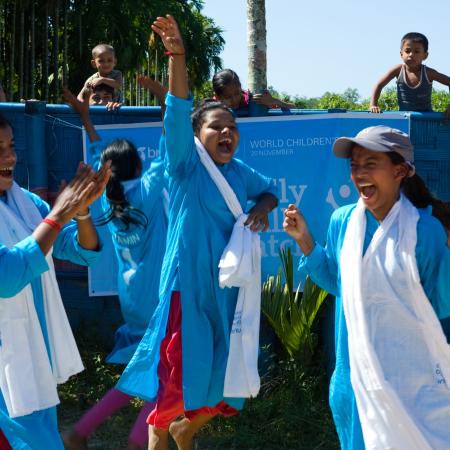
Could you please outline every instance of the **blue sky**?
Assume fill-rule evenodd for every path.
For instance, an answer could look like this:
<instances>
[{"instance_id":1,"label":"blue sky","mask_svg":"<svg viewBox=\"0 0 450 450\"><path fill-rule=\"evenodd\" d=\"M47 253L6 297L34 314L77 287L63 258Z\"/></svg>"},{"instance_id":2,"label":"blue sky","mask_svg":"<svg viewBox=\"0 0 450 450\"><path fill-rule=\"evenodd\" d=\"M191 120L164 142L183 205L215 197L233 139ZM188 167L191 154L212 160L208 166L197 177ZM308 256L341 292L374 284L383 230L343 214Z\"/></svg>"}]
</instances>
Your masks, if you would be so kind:
<instances>
[{"instance_id":1,"label":"blue sky","mask_svg":"<svg viewBox=\"0 0 450 450\"><path fill-rule=\"evenodd\" d=\"M425 63L438 71L450 76L450 0L272 0L266 0L267 51L268 61L268 83L280 92L309 97L317 97L328 91L342 93L348 88L357 88L362 98L369 97L374 84L389 68L401 62L399 54L400 39L406 32L417 31L425 34L430 41L429 56ZM234 69L240 77L243 85L247 87L247 45L246 0L205 0L203 13L211 18L224 30L225 48L221 55L225 66ZM435 88L448 89L436 83Z\"/></svg>"}]
</instances>

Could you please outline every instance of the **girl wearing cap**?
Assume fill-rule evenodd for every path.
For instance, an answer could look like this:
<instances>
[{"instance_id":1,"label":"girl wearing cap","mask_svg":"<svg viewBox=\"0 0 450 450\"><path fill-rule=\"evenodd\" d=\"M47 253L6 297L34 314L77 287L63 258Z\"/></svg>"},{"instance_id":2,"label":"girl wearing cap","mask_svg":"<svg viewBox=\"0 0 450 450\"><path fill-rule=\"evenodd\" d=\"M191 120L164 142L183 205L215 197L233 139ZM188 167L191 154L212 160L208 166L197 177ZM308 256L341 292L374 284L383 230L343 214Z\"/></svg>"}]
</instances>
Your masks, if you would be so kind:
<instances>
[{"instance_id":1,"label":"girl wearing cap","mask_svg":"<svg viewBox=\"0 0 450 450\"><path fill-rule=\"evenodd\" d=\"M450 213L448 206L432 197L412 166L413 148L408 136L401 131L383 126L365 128L354 138L339 138L332 148L336 156L350 159L351 177L360 195L358 203L340 208L332 214L325 249L315 242L300 211L293 204L285 211L284 230L296 240L304 253L298 269L311 276L316 283L336 296L335 338L336 364L330 387L330 402L342 449L447 449L450 438L448 423L450 411L450 350L437 318L450 316L450 293L447 288L450 275L443 267L443 261L448 258L447 236L443 226L450 226Z\"/></svg>"}]
</instances>

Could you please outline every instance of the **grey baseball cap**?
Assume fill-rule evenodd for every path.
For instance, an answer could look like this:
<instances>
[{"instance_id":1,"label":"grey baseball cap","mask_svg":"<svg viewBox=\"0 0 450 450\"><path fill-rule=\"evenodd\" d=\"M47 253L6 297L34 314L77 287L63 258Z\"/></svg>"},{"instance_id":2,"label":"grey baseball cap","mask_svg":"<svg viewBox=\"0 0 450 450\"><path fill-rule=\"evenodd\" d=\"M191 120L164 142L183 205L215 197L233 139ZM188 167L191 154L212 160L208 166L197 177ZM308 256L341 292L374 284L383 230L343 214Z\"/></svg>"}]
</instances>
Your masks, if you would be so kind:
<instances>
[{"instance_id":1,"label":"grey baseball cap","mask_svg":"<svg viewBox=\"0 0 450 450\"><path fill-rule=\"evenodd\" d=\"M360 131L354 138L346 137L337 138L333 146L333 152L337 157L346 158L351 157L351 151L354 144L357 144L369 150L380 152L398 152L407 162L412 162L414 157L412 144L408 135L400 130L381 125L366 128Z\"/></svg>"}]
</instances>

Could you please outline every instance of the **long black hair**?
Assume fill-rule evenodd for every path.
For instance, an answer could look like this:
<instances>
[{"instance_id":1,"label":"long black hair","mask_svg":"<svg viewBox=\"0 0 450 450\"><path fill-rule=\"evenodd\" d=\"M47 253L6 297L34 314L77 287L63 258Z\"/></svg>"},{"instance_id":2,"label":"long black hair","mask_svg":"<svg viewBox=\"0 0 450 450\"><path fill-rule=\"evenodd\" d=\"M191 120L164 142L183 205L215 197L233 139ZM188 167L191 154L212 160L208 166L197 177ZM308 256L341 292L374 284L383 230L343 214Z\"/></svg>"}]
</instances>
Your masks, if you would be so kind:
<instances>
[{"instance_id":1,"label":"long black hair","mask_svg":"<svg viewBox=\"0 0 450 450\"><path fill-rule=\"evenodd\" d=\"M427 187L423 179L416 173L413 176L404 178L401 184L401 189L404 194L411 202L415 207L420 208L432 207L432 215L438 219L447 230L450 230L450 203L441 200L433 196ZM387 152L386 154L394 165L405 163L405 159L397 152Z\"/></svg>"},{"instance_id":2,"label":"long black hair","mask_svg":"<svg viewBox=\"0 0 450 450\"><path fill-rule=\"evenodd\" d=\"M215 95L222 95L226 87L227 87L233 84L241 84L238 75L233 70L229 69L225 69L219 72L218 72L213 76L212 81L212 85Z\"/></svg>"},{"instance_id":3,"label":"long black hair","mask_svg":"<svg viewBox=\"0 0 450 450\"><path fill-rule=\"evenodd\" d=\"M118 219L123 223L125 232L133 224L144 227L148 224L148 219L144 213L130 204L126 198L124 192L121 182L133 179L140 175L142 168L142 161L136 148L130 141L122 139L118 139L111 142L103 151L100 159L102 165L111 160L111 168L112 174L107 184L105 192L108 201L110 205L110 210L102 217L96 221L97 225L104 225L114 218Z\"/></svg>"}]
</instances>

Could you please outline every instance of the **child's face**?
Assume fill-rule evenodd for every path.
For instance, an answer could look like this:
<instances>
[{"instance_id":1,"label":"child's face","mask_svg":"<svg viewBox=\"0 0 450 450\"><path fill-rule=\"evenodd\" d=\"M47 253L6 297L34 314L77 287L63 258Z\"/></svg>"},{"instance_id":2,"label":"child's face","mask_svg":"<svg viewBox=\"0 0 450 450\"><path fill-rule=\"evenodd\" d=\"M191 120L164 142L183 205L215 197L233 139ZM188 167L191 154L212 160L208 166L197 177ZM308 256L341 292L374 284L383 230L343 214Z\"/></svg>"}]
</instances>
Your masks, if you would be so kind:
<instances>
[{"instance_id":1,"label":"child's face","mask_svg":"<svg viewBox=\"0 0 450 450\"><path fill-rule=\"evenodd\" d=\"M89 102L90 105L105 105L113 101L113 97L111 93L106 91L101 90L97 90L90 95Z\"/></svg>"},{"instance_id":2,"label":"child's face","mask_svg":"<svg viewBox=\"0 0 450 450\"><path fill-rule=\"evenodd\" d=\"M116 64L116 59L114 53L109 51L104 52L99 54L91 61L92 66L97 69L100 75L103 76L108 75L114 68Z\"/></svg>"},{"instance_id":3,"label":"child's face","mask_svg":"<svg viewBox=\"0 0 450 450\"><path fill-rule=\"evenodd\" d=\"M229 163L233 156L239 141L239 133L234 118L231 113L222 109L214 109L205 113L205 119L199 133L199 138L213 160L218 164L224 164Z\"/></svg>"},{"instance_id":4,"label":"child's face","mask_svg":"<svg viewBox=\"0 0 450 450\"><path fill-rule=\"evenodd\" d=\"M378 220L383 220L399 197L400 193L400 185L403 178L407 176L408 170L406 164L395 165L385 153L372 151L364 148L358 145L354 145L350 161L351 169L351 177L359 194L365 205Z\"/></svg>"},{"instance_id":5,"label":"child's face","mask_svg":"<svg viewBox=\"0 0 450 450\"><path fill-rule=\"evenodd\" d=\"M243 99L242 90L240 83L234 82L224 88L221 95L216 95L217 99L224 103L228 107L233 109L237 109L240 105Z\"/></svg>"},{"instance_id":6,"label":"child's face","mask_svg":"<svg viewBox=\"0 0 450 450\"><path fill-rule=\"evenodd\" d=\"M0 194L3 194L6 190L10 189L13 183L13 174L17 159L14 147L14 136L11 127L8 126L0 128Z\"/></svg>"},{"instance_id":7,"label":"child's face","mask_svg":"<svg viewBox=\"0 0 450 450\"><path fill-rule=\"evenodd\" d=\"M416 67L421 65L423 61L427 58L428 54L425 50L422 43L418 42L415 42L411 40L406 40L403 44L400 53L402 59L405 64L412 67Z\"/></svg>"}]
</instances>

